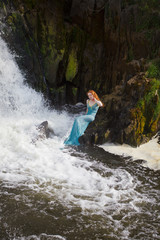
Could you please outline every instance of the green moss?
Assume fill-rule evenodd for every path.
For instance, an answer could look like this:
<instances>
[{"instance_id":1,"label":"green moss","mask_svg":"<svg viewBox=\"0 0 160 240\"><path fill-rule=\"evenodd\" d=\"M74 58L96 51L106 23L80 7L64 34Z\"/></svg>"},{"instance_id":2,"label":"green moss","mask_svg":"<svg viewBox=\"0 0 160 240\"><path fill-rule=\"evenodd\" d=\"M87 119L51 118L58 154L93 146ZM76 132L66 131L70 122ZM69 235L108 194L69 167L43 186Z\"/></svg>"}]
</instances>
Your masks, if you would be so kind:
<instances>
[{"instance_id":1,"label":"green moss","mask_svg":"<svg viewBox=\"0 0 160 240\"><path fill-rule=\"evenodd\" d=\"M40 14L38 17L38 39L41 51L42 54L45 59L47 59L47 62L45 61L47 65L48 60L51 64L52 61L52 63L58 61L55 59L62 59L65 50L65 46L64 35L62 38L61 32L56 32L56 30L53 23L52 27L47 21L45 24L43 18Z\"/></svg>"},{"instance_id":2,"label":"green moss","mask_svg":"<svg viewBox=\"0 0 160 240\"><path fill-rule=\"evenodd\" d=\"M17 17L17 13L12 13L12 16L16 21Z\"/></svg>"},{"instance_id":3,"label":"green moss","mask_svg":"<svg viewBox=\"0 0 160 240\"><path fill-rule=\"evenodd\" d=\"M149 92L146 94L144 98L147 104L151 103L151 101L156 94L156 91L160 91L160 80L154 79L153 79L150 84L151 85L150 88Z\"/></svg>"},{"instance_id":4,"label":"green moss","mask_svg":"<svg viewBox=\"0 0 160 240\"><path fill-rule=\"evenodd\" d=\"M137 107L141 109L142 109L143 112L145 108L145 103L144 99L140 99L137 104Z\"/></svg>"},{"instance_id":5,"label":"green moss","mask_svg":"<svg viewBox=\"0 0 160 240\"><path fill-rule=\"evenodd\" d=\"M160 59L156 59L158 60L153 60L147 71L147 77L152 78L160 79Z\"/></svg>"},{"instance_id":6,"label":"green moss","mask_svg":"<svg viewBox=\"0 0 160 240\"><path fill-rule=\"evenodd\" d=\"M7 15L7 12L5 4L3 2L3 8L6 15Z\"/></svg>"},{"instance_id":7,"label":"green moss","mask_svg":"<svg viewBox=\"0 0 160 240\"><path fill-rule=\"evenodd\" d=\"M160 80L154 78L149 80L151 81L147 83L145 87L145 93L143 97L138 101L137 106L130 111L133 124L132 127L132 131L133 133L132 138L133 143L141 144L144 137L151 138L156 132L158 127L158 123L160 120Z\"/></svg>"},{"instance_id":8,"label":"green moss","mask_svg":"<svg viewBox=\"0 0 160 240\"><path fill-rule=\"evenodd\" d=\"M135 116L133 111L133 114L132 115L134 119L137 119L138 124L141 124L141 133L146 132L152 132L156 130L157 123L160 117L160 80L154 79L152 79L149 86L148 91L147 89L146 93L143 98L140 99L137 104L137 108L135 108L135 112L138 111L139 111L139 115L138 117L135 113ZM137 130L139 133L138 127Z\"/></svg>"},{"instance_id":9,"label":"green moss","mask_svg":"<svg viewBox=\"0 0 160 240\"><path fill-rule=\"evenodd\" d=\"M11 16L9 16L7 20L7 21L11 26L13 23L13 17Z\"/></svg>"},{"instance_id":10,"label":"green moss","mask_svg":"<svg viewBox=\"0 0 160 240\"><path fill-rule=\"evenodd\" d=\"M156 106L154 110L153 120L154 119L160 119L160 99ZM159 92L159 97L160 95L160 90Z\"/></svg>"},{"instance_id":11,"label":"green moss","mask_svg":"<svg viewBox=\"0 0 160 240\"><path fill-rule=\"evenodd\" d=\"M72 50L69 56L69 58L66 72L65 77L66 75L66 80L68 81L72 81L76 74L77 74L78 70L78 65L77 58L75 50Z\"/></svg>"},{"instance_id":12,"label":"green moss","mask_svg":"<svg viewBox=\"0 0 160 240\"><path fill-rule=\"evenodd\" d=\"M143 111L142 113L141 109L137 108L135 108L131 110L132 118L137 121L135 121L135 125L134 127L135 133L137 137L141 134L143 133L146 121L146 119L143 115Z\"/></svg>"},{"instance_id":13,"label":"green moss","mask_svg":"<svg viewBox=\"0 0 160 240\"><path fill-rule=\"evenodd\" d=\"M19 37L19 38L23 36L24 37L23 21L23 17L18 13L20 12L13 12L11 16L10 14L7 18L7 22L11 27L14 32L16 32L16 33Z\"/></svg>"}]
</instances>

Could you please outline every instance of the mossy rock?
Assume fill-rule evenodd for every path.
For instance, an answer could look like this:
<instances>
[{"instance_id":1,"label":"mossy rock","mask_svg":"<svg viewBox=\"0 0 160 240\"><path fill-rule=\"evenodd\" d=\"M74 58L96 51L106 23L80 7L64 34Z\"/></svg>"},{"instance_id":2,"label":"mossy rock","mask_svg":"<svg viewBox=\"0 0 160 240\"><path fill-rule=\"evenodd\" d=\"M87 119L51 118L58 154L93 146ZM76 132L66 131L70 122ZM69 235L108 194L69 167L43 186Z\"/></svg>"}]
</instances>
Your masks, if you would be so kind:
<instances>
[{"instance_id":1,"label":"mossy rock","mask_svg":"<svg viewBox=\"0 0 160 240\"><path fill-rule=\"evenodd\" d=\"M77 54L76 50L72 49L72 50L69 56L68 63L65 76L67 81L72 81L76 75L78 71L78 67Z\"/></svg>"}]
</instances>

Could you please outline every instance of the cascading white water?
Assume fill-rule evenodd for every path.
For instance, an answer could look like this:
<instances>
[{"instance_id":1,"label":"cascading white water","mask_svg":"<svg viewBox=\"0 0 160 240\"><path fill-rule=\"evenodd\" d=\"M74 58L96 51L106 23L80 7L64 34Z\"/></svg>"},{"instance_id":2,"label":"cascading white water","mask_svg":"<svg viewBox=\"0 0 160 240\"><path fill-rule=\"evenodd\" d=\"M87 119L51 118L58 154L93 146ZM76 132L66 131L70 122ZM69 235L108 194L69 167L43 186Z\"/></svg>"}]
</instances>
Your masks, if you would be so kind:
<instances>
[{"instance_id":1,"label":"cascading white water","mask_svg":"<svg viewBox=\"0 0 160 240\"><path fill-rule=\"evenodd\" d=\"M66 191L58 190L59 194L68 199L78 203L82 206L86 205L86 200L79 199L73 195L77 194L84 196L94 196L94 200L91 207L102 206L112 199L106 195L110 193L110 184L117 180L115 179L122 174L121 181L123 182L129 178L124 188L128 188L128 184L134 187L132 183L133 179L122 172L121 173L113 174L111 178L106 179L94 171L86 170L88 168L92 165L92 163L70 155L67 149L63 151L61 149L64 138L73 121L73 117L71 117L64 112L60 114L56 111L51 111L44 107L44 101L42 96L26 85L24 83L24 78L14 60L14 58L10 52L2 39L0 39L0 51L1 55L0 62L0 82L1 86L0 97L1 123L0 138L1 144L0 155L0 175L1 179L17 183L27 181L28 186L32 188L40 186L43 183L52 182L51 185L47 184L46 191L51 193L55 191L52 184L56 185L61 185ZM48 120L50 126L54 129L56 136L51 139L40 141L35 145L31 143L31 140L36 131L35 125L40 123L45 120ZM120 194L113 191L112 195Z\"/></svg>"},{"instance_id":2,"label":"cascading white water","mask_svg":"<svg viewBox=\"0 0 160 240\"><path fill-rule=\"evenodd\" d=\"M0 114L0 180L8 187L17 187L25 186L34 191L45 195L49 200L49 205L53 206L56 200L69 208L76 206L80 207L86 213L100 214L106 216L110 213L110 229L114 223L114 231L119 231L115 229L121 229L121 235L127 238L129 230L123 228L120 222L114 219L114 216L127 209L129 217L129 211L134 212L140 212L138 202L152 202L152 198L146 198L146 196L137 192L136 188L139 183L129 172L122 168L112 169L94 161L90 161L84 153L80 153L76 156L71 155L69 147L64 147L63 142L73 122L73 117L64 112L60 113L54 110L49 110L44 104L44 100L41 94L36 92L24 83L24 78L15 61L13 56L9 51L5 42L0 37ZM41 141L37 141L35 145L31 141L37 131L35 126L46 120L49 122L49 126L54 129L55 134L52 138Z\"/></svg>"},{"instance_id":3,"label":"cascading white water","mask_svg":"<svg viewBox=\"0 0 160 240\"><path fill-rule=\"evenodd\" d=\"M157 143L158 139L156 138L154 138L147 143L143 144L138 147L135 148L125 144L121 145L116 144L108 143L101 145L102 148L108 152L126 157L131 157L131 159L136 160L137 160L141 159L146 161L143 165L153 169L155 170L159 170L160 168L160 144Z\"/></svg>"}]
</instances>

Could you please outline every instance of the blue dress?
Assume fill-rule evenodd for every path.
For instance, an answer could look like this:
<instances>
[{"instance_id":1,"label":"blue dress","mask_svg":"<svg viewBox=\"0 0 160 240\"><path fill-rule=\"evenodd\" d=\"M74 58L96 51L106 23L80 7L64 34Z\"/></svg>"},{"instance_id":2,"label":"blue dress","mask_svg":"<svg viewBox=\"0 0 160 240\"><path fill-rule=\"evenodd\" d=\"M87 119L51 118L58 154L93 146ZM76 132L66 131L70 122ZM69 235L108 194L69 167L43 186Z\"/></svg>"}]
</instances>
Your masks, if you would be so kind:
<instances>
[{"instance_id":1,"label":"blue dress","mask_svg":"<svg viewBox=\"0 0 160 240\"><path fill-rule=\"evenodd\" d=\"M69 145L80 145L79 141L78 140L79 137L82 136L88 126L90 122L94 121L96 114L99 108L98 104L96 102L94 105L90 106L88 100L87 105L87 107L88 111L86 115L78 116L80 117L75 118L71 132L69 136L65 141L64 144Z\"/></svg>"}]
</instances>

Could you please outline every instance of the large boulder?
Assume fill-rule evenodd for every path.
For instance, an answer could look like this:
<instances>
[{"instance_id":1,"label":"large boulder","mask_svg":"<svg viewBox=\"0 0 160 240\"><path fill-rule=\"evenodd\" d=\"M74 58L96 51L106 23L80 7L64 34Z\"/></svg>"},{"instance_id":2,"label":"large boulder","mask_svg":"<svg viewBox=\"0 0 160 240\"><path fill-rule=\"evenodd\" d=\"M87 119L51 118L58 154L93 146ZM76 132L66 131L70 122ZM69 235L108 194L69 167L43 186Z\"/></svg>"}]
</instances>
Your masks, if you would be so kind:
<instances>
[{"instance_id":1,"label":"large boulder","mask_svg":"<svg viewBox=\"0 0 160 240\"><path fill-rule=\"evenodd\" d=\"M160 93L160 81L152 78L147 78L144 73L140 73L128 81L125 87L121 85L116 87L111 94L103 96L104 108L99 110L99 111L94 122L90 124L82 137L80 137L79 141L84 144L92 144L94 143L101 144L108 141L111 142L116 142L121 144L125 143L133 146L137 146L148 141L159 131L160 127L160 101L159 97Z\"/></svg>"}]
</instances>

